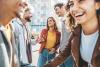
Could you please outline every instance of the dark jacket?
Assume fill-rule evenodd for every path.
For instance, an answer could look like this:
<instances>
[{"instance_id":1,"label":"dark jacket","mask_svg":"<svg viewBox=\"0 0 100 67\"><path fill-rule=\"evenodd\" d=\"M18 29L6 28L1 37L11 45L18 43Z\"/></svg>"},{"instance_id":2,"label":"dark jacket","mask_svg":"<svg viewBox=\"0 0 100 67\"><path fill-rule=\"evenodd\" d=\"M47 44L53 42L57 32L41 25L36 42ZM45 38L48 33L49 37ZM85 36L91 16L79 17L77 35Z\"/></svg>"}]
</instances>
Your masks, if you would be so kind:
<instances>
[{"instance_id":1,"label":"dark jacket","mask_svg":"<svg viewBox=\"0 0 100 67\"><path fill-rule=\"evenodd\" d=\"M43 38L45 40L43 42L39 42L39 38L38 37L37 42L38 42L42 45L41 46L39 50L40 53L45 47L47 38L48 32L48 30L47 29L43 29L40 35L40 38ZM54 48L57 49L59 44L60 44L60 37L61 35L59 31L56 31L56 46L55 44Z\"/></svg>"},{"instance_id":2,"label":"dark jacket","mask_svg":"<svg viewBox=\"0 0 100 67\"><path fill-rule=\"evenodd\" d=\"M80 48L79 50L80 46L81 34L81 26L80 26L76 27L76 28L71 34L69 39L68 44L63 52L58 55L53 61L43 67L56 67L60 64L63 63L64 60L71 54L74 60L74 67L88 67L87 63L81 59L80 52ZM100 67L100 27L99 29L99 36L95 47L94 50L92 57L92 60L91 60L93 67Z\"/></svg>"}]
</instances>

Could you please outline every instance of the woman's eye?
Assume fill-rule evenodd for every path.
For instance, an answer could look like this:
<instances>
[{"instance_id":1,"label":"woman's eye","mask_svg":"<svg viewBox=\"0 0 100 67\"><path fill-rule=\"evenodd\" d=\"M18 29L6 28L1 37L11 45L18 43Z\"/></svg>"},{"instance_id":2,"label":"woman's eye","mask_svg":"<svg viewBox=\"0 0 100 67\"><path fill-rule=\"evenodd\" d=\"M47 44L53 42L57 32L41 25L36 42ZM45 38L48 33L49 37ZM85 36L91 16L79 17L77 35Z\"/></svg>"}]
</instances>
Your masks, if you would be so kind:
<instances>
[{"instance_id":1,"label":"woman's eye","mask_svg":"<svg viewBox=\"0 0 100 67\"><path fill-rule=\"evenodd\" d=\"M74 3L69 3L69 7L73 7Z\"/></svg>"},{"instance_id":2,"label":"woman's eye","mask_svg":"<svg viewBox=\"0 0 100 67\"><path fill-rule=\"evenodd\" d=\"M80 0L77 2L81 3L86 0Z\"/></svg>"}]
</instances>

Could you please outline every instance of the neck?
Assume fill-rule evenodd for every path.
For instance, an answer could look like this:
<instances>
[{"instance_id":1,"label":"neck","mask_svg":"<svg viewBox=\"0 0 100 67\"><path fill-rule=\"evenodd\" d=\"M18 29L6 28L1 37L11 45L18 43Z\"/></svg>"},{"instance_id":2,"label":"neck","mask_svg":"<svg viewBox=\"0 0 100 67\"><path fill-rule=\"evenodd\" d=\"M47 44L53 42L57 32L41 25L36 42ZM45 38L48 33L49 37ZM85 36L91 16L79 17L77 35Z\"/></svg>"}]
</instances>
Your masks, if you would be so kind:
<instances>
[{"instance_id":1,"label":"neck","mask_svg":"<svg viewBox=\"0 0 100 67\"><path fill-rule=\"evenodd\" d=\"M50 31L54 31L54 27L50 27L49 30Z\"/></svg>"},{"instance_id":2,"label":"neck","mask_svg":"<svg viewBox=\"0 0 100 67\"><path fill-rule=\"evenodd\" d=\"M4 14L0 14L0 24L4 26L6 26L11 20L12 19L14 18L9 14L2 13Z\"/></svg>"},{"instance_id":3,"label":"neck","mask_svg":"<svg viewBox=\"0 0 100 67\"><path fill-rule=\"evenodd\" d=\"M82 24L82 27L84 34L88 35L93 33L97 31L98 29L98 22L97 17L95 17L90 20L91 21L85 22L85 24Z\"/></svg>"},{"instance_id":4,"label":"neck","mask_svg":"<svg viewBox=\"0 0 100 67\"><path fill-rule=\"evenodd\" d=\"M64 17L66 14L67 13L63 13L60 17Z\"/></svg>"}]
</instances>

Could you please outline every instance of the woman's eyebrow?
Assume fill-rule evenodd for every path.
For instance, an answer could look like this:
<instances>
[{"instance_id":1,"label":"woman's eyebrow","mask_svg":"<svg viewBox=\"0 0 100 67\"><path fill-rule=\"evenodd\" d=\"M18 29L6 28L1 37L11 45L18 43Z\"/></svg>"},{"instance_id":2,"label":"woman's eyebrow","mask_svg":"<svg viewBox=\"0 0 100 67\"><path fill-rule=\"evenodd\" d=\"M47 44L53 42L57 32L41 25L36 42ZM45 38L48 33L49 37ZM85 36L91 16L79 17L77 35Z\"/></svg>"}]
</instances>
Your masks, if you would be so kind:
<instances>
[{"instance_id":1,"label":"woman's eyebrow","mask_svg":"<svg viewBox=\"0 0 100 67\"><path fill-rule=\"evenodd\" d=\"M69 1L68 4L69 5L73 3L73 1Z\"/></svg>"},{"instance_id":2,"label":"woman's eyebrow","mask_svg":"<svg viewBox=\"0 0 100 67\"><path fill-rule=\"evenodd\" d=\"M69 1L68 3L73 3L73 1Z\"/></svg>"}]
</instances>

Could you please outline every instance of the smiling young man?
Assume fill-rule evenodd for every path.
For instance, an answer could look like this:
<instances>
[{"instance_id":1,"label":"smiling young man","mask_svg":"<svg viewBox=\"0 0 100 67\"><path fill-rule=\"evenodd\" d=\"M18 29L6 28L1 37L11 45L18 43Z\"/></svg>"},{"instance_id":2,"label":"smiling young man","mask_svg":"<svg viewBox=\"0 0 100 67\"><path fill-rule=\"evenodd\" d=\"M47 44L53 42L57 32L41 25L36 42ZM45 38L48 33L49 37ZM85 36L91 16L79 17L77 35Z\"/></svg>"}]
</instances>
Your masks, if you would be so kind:
<instances>
[{"instance_id":1,"label":"smiling young man","mask_svg":"<svg viewBox=\"0 0 100 67\"><path fill-rule=\"evenodd\" d=\"M17 17L12 20L13 21L12 24L14 31L15 37L16 41L15 39L16 45L18 46L17 50L18 48L18 55L20 63L20 66L23 67L32 67L32 63L31 65L32 61L32 59L30 46L28 38L29 39L31 38L27 36L29 35L29 31L27 27L27 22L28 24L31 20L32 15L30 11L29 4L25 5L25 7L22 7L20 11L19 9L17 16L18 15Z\"/></svg>"},{"instance_id":2,"label":"smiling young man","mask_svg":"<svg viewBox=\"0 0 100 67\"><path fill-rule=\"evenodd\" d=\"M70 31L66 29L66 25L64 24L68 23L66 20L67 13L66 6L65 4L61 3L57 3L54 7L55 12L59 19L59 22L56 23L59 23L58 29L60 30L61 34L60 44L59 51L63 52L62 51L65 49L66 44L67 45L70 32L68 32ZM69 66L67 67L72 67L73 65L72 66L73 61L70 55L69 58L64 61L65 62L61 64L60 67L64 67ZM60 28L60 26L61 26L61 27Z\"/></svg>"}]
</instances>

